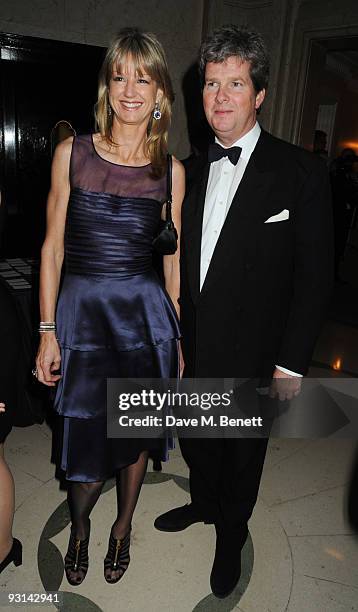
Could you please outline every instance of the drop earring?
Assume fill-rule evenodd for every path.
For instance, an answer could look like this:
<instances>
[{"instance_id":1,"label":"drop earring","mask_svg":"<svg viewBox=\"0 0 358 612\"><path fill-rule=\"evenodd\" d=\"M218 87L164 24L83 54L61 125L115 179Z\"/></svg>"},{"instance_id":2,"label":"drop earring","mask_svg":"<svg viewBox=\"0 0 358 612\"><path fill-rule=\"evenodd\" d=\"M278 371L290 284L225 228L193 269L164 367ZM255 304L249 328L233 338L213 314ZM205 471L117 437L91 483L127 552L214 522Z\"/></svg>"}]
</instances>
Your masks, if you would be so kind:
<instances>
[{"instance_id":1,"label":"drop earring","mask_svg":"<svg viewBox=\"0 0 358 612\"><path fill-rule=\"evenodd\" d=\"M153 112L153 117L155 120L159 120L161 118L162 114L159 108L159 102L156 102L154 111Z\"/></svg>"}]
</instances>

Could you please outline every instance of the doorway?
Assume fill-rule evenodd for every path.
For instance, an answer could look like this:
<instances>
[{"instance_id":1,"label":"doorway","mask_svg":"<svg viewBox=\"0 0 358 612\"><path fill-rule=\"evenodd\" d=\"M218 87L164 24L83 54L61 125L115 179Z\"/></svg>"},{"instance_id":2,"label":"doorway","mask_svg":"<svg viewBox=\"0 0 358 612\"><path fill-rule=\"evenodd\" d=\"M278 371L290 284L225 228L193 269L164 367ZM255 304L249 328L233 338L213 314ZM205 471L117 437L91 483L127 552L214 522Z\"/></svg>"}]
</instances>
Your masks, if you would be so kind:
<instances>
[{"instance_id":1,"label":"doorway","mask_svg":"<svg viewBox=\"0 0 358 612\"><path fill-rule=\"evenodd\" d=\"M335 269L336 285L333 304L335 318L351 325L358 326L357 308L358 302L358 284L357 280L358 258L358 76L358 35L311 39L302 111L298 135L298 144L322 157L326 162L331 181L335 243Z\"/></svg>"},{"instance_id":2,"label":"doorway","mask_svg":"<svg viewBox=\"0 0 358 612\"><path fill-rule=\"evenodd\" d=\"M306 77L305 92L300 125L298 144L307 149L313 150L314 144L314 135L316 130L326 133L327 139L326 148L329 159L335 159L344 148L351 147L358 155L358 117L357 113L358 103L358 36L342 36L334 38L318 39L311 40L308 66Z\"/></svg>"},{"instance_id":3,"label":"doorway","mask_svg":"<svg viewBox=\"0 0 358 612\"><path fill-rule=\"evenodd\" d=\"M0 119L3 137L1 141L1 204L4 228L1 243L2 257L38 257L45 231L45 220L46 200L50 184L51 150L51 132L56 124L62 120L69 122L77 133L91 132L94 128L93 108L96 100L98 74L104 55L104 48L98 47L26 37L9 34L0 34L1 59L0 64L0 80L2 111Z\"/></svg>"}]
</instances>

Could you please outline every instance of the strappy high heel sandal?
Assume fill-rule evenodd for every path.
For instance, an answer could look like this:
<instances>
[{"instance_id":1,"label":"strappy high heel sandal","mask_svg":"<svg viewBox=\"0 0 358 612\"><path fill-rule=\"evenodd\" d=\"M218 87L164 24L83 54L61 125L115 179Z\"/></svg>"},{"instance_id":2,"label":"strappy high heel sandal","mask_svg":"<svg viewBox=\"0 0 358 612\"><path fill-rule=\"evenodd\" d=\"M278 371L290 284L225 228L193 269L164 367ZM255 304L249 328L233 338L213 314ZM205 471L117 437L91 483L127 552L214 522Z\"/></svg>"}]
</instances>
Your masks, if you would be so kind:
<instances>
[{"instance_id":1,"label":"strappy high heel sandal","mask_svg":"<svg viewBox=\"0 0 358 612\"><path fill-rule=\"evenodd\" d=\"M22 565L22 546L21 542L17 539L13 537L13 542L12 547L7 555L0 564L0 574L12 561L16 567Z\"/></svg>"},{"instance_id":2,"label":"strappy high heel sandal","mask_svg":"<svg viewBox=\"0 0 358 612\"><path fill-rule=\"evenodd\" d=\"M130 560L129 550L130 546L130 540L131 528L123 538L117 539L113 537L112 532L110 535L107 554L104 560L104 576L106 581L113 584L118 582L122 578L128 567ZM119 575L112 578L112 572L119 572Z\"/></svg>"},{"instance_id":3,"label":"strappy high heel sandal","mask_svg":"<svg viewBox=\"0 0 358 612\"><path fill-rule=\"evenodd\" d=\"M86 539L82 540L79 539L74 536L71 529L70 539L67 553L65 557L65 571L68 582L73 586L80 585L85 579L88 569L89 561L88 556L89 534ZM71 577L72 572L78 573L76 578Z\"/></svg>"}]
</instances>

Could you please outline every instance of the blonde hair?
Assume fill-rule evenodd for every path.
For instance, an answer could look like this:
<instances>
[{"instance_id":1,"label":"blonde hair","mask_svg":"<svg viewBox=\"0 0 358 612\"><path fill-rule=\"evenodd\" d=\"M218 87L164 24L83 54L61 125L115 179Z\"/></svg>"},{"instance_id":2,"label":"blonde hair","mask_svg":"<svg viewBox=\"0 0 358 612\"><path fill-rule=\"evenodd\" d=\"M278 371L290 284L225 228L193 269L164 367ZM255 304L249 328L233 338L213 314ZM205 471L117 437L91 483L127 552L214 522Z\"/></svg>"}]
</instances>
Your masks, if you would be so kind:
<instances>
[{"instance_id":1,"label":"blonde hair","mask_svg":"<svg viewBox=\"0 0 358 612\"><path fill-rule=\"evenodd\" d=\"M97 127L101 134L109 143L113 143L112 136L112 126L113 116L108 97L108 90L113 71L113 66L117 65L117 71L123 65L129 56L134 63L135 68L140 76L143 70L155 81L163 93L160 105L161 118L157 120L151 118L147 130L146 153L151 161L153 176L158 178L164 175L166 167L168 133L171 117L171 108L174 98L173 90L164 50L154 34L142 32L136 28L123 28L117 35L107 50L106 55L99 74L98 97L95 109L95 116Z\"/></svg>"}]
</instances>

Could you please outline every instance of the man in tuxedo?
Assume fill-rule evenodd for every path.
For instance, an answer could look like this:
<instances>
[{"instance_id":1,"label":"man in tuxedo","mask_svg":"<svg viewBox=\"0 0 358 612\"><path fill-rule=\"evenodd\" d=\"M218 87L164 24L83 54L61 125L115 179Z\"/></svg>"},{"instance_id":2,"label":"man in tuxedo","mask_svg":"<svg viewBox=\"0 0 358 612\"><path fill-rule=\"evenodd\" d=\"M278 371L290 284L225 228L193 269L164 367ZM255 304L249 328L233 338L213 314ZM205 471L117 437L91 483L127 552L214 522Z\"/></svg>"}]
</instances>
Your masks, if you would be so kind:
<instances>
[{"instance_id":1,"label":"man in tuxedo","mask_svg":"<svg viewBox=\"0 0 358 612\"><path fill-rule=\"evenodd\" d=\"M182 211L181 293L180 301L185 365L185 376L203 378L251 378L267 376L272 380L270 395L274 395L281 380L280 399L288 399L299 392L301 377L306 374L332 284L332 227L327 172L322 160L299 148L273 137L261 129L256 117L265 97L269 72L269 61L261 35L235 26L226 26L214 32L201 46L199 63L203 82L203 101L206 117L216 137L207 154L196 159L190 171L191 180ZM241 571L241 551L248 534L247 524L256 502L267 444L267 439L198 439L182 438L180 442L183 455L190 469L191 503L167 512L156 519L155 526L162 531L179 531L196 522L214 523L216 531L216 551L210 579L212 591L217 597L225 597L236 587Z\"/></svg>"}]
</instances>

